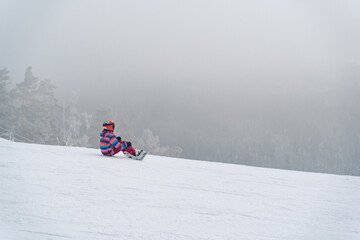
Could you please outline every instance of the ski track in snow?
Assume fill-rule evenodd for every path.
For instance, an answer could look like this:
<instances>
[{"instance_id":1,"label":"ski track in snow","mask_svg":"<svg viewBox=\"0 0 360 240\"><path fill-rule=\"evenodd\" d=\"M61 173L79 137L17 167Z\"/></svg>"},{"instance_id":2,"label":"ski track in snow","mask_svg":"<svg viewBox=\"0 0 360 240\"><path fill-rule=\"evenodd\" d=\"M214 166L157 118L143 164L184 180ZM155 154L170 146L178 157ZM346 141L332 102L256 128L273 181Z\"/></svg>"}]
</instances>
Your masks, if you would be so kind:
<instances>
[{"instance_id":1,"label":"ski track in snow","mask_svg":"<svg viewBox=\"0 0 360 240\"><path fill-rule=\"evenodd\" d=\"M18 240L35 239L87 239L167 239L257 239L261 240L280 239L322 239L326 240L351 239L360 240L360 177L342 176L260 168L229 164L179 159L148 155L143 162L128 159L121 154L114 157L105 157L96 149L15 143L0 138L0 239Z\"/></svg>"}]
</instances>

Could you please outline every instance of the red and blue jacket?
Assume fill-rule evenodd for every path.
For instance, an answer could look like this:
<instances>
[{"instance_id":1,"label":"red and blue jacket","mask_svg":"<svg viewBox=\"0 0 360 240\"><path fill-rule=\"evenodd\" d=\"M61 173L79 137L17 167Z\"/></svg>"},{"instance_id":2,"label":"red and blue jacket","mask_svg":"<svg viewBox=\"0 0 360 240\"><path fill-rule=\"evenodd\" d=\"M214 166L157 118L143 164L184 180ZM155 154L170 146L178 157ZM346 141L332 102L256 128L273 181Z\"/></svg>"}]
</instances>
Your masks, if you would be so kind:
<instances>
[{"instance_id":1,"label":"red and blue jacket","mask_svg":"<svg viewBox=\"0 0 360 240\"><path fill-rule=\"evenodd\" d=\"M100 134L100 145L101 153L104 155L108 156L112 156L122 150L126 148L126 142L122 142L120 143L113 132L107 130L103 130Z\"/></svg>"}]
</instances>

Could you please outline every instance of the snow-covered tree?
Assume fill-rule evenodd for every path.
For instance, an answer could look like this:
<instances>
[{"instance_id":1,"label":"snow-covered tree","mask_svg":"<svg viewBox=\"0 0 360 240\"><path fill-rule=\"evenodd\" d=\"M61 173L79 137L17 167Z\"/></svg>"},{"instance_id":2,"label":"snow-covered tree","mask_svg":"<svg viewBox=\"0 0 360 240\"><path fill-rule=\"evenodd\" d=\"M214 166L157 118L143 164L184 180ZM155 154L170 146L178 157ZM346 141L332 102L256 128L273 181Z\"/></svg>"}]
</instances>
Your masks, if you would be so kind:
<instances>
[{"instance_id":1,"label":"snow-covered tree","mask_svg":"<svg viewBox=\"0 0 360 240\"><path fill-rule=\"evenodd\" d=\"M15 123L15 131L18 137L22 136L21 137L20 141L23 141L25 139L31 139L35 142L42 143L41 139L37 135L37 129L36 124L39 117L39 109L40 101L37 97L39 82L38 78L33 75L31 67L28 67L25 73L25 77L23 82L17 84L15 89L12 90L11 94L14 105L15 111L16 122Z\"/></svg>"},{"instance_id":2,"label":"snow-covered tree","mask_svg":"<svg viewBox=\"0 0 360 240\"><path fill-rule=\"evenodd\" d=\"M79 112L78 107L79 98L76 92L74 92L71 98L70 103L66 106L64 102L63 104L62 117L63 127L62 131L63 143L68 146L76 146L89 147L89 141L90 137L89 137L93 116L85 112Z\"/></svg>"},{"instance_id":3,"label":"snow-covered tree","mask_svg":"<svg viewBox=\"0 0 360 240\"><path fill-rule=\"evenodd\" d=\"M177 147L161 146L160 143L159 136L155 136L150 129L145 129L143 132L142 136L140 137L136 143L137 147L145 150L152 154L168 156L179 157L182 151L181 147Z\"/></svg>"},{"instance_id":4,"label":"snow-covered tree","mask_svg":"<svg viewBox=\"0 0 360 240\"><path fill-rule=\"evenodd\" d=\"M79 146L84 147L88 147L90 138L89 136L91 129L92 119L93 119L92 115L87 113L88 112L82 112L80 115L81 126L80 127L80 135Z\"/></svg>"},{"instance_id":5,"label":"snow-covered tree","mask_svg":"<svg viewBox=\"0 0 360 240\"><path fill-rule=\"evenodd\" d=\"M39 105L39 117L36 121L36 128L43 142L47 144L60 144L61 142L60 135L61 137L61 108L58 101L55 97L54 92L55 87L50 80L40 80L39 87L37 93L37 97Z\"/></svg>"},{"instance_id":6,"label":"snow-covered tree","mask_svg":"<svg viewBox=\"0 0 360 240\"><path fill-rule=\"evenodd\" d=\"M65 107L64 112L65 129L63 129L64 142L66 146L76 146L79 144L80 134L80 129L81 125L80 114L76 107L78 102L78 96L74 93L68 106Z\"/></svg>"},{"instance_id":7,"label":"snow-covered tree","mask_svg":"<svg viewBox=\"0 0 360 240\"><path fill-rule=\"evenodd\" d=\"M11 138L11 132L12 128L11 124L9 127L9 123L11 123L11 110L9 97L9 93L7 87L8 86L10 77L9 78L8 69L4 68L0 70L0 136Z\"/></svg>"},{"instance_id":8,"label":"snow-covered tree","mask_svg":"<svg viewBox=\"0 0 360 240\"><path fill-rule=\"evenodd\" d=\"M28 67L25 73L24 81L16 85L16 88L11 91L11 96L14 120L14 128L16 140L46 144L61 144L59 136L60 134L60 107L54 93L55 86L51 82L50 80L40 80L33 75L32 68Z\"/></svg>"}]
</instances>

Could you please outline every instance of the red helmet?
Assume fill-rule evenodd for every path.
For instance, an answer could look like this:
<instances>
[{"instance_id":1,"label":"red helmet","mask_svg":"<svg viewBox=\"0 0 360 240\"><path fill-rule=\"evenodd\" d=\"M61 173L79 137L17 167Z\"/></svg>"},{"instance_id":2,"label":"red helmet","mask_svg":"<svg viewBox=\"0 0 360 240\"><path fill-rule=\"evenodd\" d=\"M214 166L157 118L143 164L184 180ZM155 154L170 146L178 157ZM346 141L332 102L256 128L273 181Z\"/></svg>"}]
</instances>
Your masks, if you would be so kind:
<instances>
[{"instance_id":1,"label":"red helmet","mask_svg":"<svg viewBox=\"0 0 360 240\"><path fill-rule=\"evenodd\" d=\"M109 120L105 121L103 124L103 128L109 131L114 131L115 127L115 123L113 121Z\"/></svg>"}]
</instances>

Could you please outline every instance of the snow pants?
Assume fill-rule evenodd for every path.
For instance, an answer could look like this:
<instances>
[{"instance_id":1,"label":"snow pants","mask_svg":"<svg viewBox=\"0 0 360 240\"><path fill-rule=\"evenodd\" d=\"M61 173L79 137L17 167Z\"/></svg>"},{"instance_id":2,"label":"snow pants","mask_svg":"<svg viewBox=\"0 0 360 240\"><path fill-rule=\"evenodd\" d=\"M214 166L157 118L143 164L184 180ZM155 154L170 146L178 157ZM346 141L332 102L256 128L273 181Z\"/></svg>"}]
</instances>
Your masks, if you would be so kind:
<instances>
[{"instance_id":1,"label":"snow pants","mask_svg":"<svg viewBox=\"0 0 360 240\"><path fill-rule=\"evenodd\" d=\"M131 146L127 147L125 149L115 148L114 151L114 155L120 152L121 151L126 152L130 154L134 154L135 153L135 149ZM120 145L121 147L123 142L124 143L126 144L126 141L120 141Z\"/></svg>"}]
</instances>

